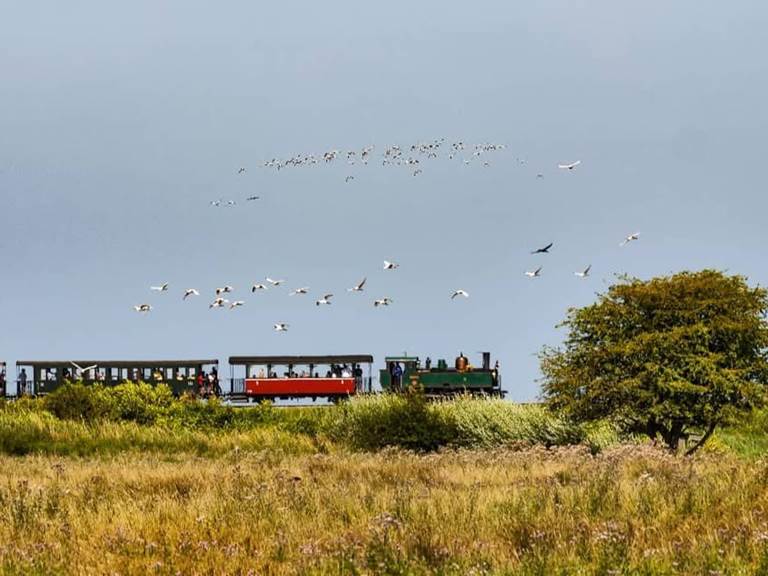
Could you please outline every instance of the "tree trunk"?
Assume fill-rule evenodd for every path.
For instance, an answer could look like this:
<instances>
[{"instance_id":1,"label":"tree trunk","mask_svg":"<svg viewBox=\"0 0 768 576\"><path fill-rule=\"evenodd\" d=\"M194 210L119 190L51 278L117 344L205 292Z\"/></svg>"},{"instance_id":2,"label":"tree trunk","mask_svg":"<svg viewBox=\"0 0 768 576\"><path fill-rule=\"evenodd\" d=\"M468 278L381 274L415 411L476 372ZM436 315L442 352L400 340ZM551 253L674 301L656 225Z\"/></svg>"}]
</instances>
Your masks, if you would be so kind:
<instances>
[{"instance_id":1,"label":"tree trunk","mask_svg":"<svg viewBox=\"0 0 768 576\"><path fill-rule=\"evenodd\" d=\"M705 433L695 445L686 451L685 455L690 456L704 444L710 437L714 431L717 425L717 421L713 421Z\"/></svg>"}]
</instances>

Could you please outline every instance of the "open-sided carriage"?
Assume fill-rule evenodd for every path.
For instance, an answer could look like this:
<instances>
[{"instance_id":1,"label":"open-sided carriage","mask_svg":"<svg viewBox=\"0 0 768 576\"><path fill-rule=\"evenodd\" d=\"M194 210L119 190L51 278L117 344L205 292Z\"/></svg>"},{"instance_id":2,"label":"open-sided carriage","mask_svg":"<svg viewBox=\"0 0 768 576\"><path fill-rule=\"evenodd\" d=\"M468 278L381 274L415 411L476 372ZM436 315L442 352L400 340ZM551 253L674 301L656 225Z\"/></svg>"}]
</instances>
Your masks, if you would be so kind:
<instances>
[{"instance_id":1,"label":"open-sided carriage","mask_svg":"<svg viewBox=\"0 0 768 576\"><path fill-rule=\"evenodd\" d=\"M42 361L21 360L16 363L17 395L42 395L53 391L67 382L80 381L87 384L98 383L108 386L112 386L126 381L156 384L163 383L168 385L176 396L188 392L198 395L202 393L216 394L218 387L218 359L197 359L195 360L136 360L132 361L118 360Z\"/></svg>"},{"instance_id":2,"label":"open-sided carriage","mask_svg":"<svg viewBox=\"0 0 768 576\"><path fill-rule=\"evenodd\" d=\"M325 356L234 356L229 358L232 387L231 394L234 399L243 398L255 401L300 398L323 398L333 401L359 393L372 391L371 370L373 359L372 355L329 355Z\"/></svg>"}]
</instances>

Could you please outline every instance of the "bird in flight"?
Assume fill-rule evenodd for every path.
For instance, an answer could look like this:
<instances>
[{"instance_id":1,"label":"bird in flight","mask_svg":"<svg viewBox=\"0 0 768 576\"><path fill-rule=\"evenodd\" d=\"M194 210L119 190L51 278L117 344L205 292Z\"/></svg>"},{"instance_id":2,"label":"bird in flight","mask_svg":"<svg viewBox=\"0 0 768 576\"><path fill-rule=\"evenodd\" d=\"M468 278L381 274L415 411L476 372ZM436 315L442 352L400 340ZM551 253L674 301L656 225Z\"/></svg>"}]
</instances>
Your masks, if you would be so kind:
<instances>
[{"instance_id":1,"label":"bird in flight","mask_svg":"<svg viewBox=\"0 0 768 576\"><path fill-rule=\"evenodd\" d=\"M322 296L322 298L318 299L315 303L317 306L322 305L330 305L331 303L331 299L334 295L330 293Z\"/></svg>"},{"instance_id":2,"label":"bird in flight","mask_svg":"<svg viewBox=\"0 0 768 576\"><path fill-rule=\"evenodd\" d=\"M573 273L578 277L583 278L584 278L588 277L591 270L591 265L589 265L582 271Z\"/></svg>"},{"instance_id":3,"label":"bird in flight","mask_svg":"<svg viewBox=\"0 0 768 576\"><path fill-rule=\"evenodd\" d=\"M221 297L217 297L209 306L209 308L220 308L222 307L229 302L228 300Z\"/></svg>"},{"instance_id":4,"label":"bird in flight","mask_svg":"<svg viewBox=\"0 0 768 576\"><path fill-rule=\"evenodd\" d=\"M98 367L97 363L86 367L82 367L76 363L70 360L70 364L75 367L79 374L83 374L87 371L92 370Z\"/></svg>"},{"instance_id":5,"label":"bird in flight","mask_svg":"<svg viewBox=\"0 0 768 576\"><path fill-rule=\"evenodd\" d=\"M211 202L210 200L210 205L214 207L219 207L221 204L221 200L212 200Z\"/></svg>"},{"instance_id":6,"label":"bird in flight","mask_svg":"<svg viewBox=\"0 0 768 576\"><path fill-rule=\"evenodd\" d=\"M462 296L465 298L469 298L469 293L462 289L457 289L459 290L456 290L452 293L451 298L452 300L456 298L458 296Z\"/></svg>"},{"instance_id":7,"label":"bird in flight","mask_svg":"<svg viewBox=\"0 0 768 576\"><path fill-rule=\"evenodd\" d=\"M240 307L244 305L246 303L245 302L241 300L238 300L231 302L229 308L231 310L237 307Z\"/></svg>"},{"instance_id":8,"label":"bird in flight","mask_svg":"<svg viewBox=\"0 0 768 576\"><path fill-rule=\"evenodd\" d=\"M275 280L268 277L265 280L273 286L278 286L283 283L284 283L284 280L282 279Z\"/></svg>"},{"instance_id":9,"label":"bird in flight","mask_svg":"<svg viewBox=\"0 0 768 576\"><path fill-rule=\"evenodd\" d=\"M134 306L134 310L141 313L146 313L150 311L151 311L152 307L151 305L147 304L142 304Z\"/></svg>"},{"instance_id":10,"label":"bird in flight","mask_svg":"<svg viewBox=\"0 0 768 576\"><path fill-rule=\"evenodd\" d=\"M221 294L228 293L232 292L234 289L232 286L226 285L224 287L216 288L215 292L216 296L220 296Z\"/></svg>"},{"instance_id":11,"label":"bird in flight","mask_svg":"<svg viewBox=\"0 0 768 576\"><path fill-rule=\"evenodd\" d=\"M149 289L153 291L164 292L168 290L169 284L165 283L159 286L151 286Z\"/></svg>"},{"instance_id":12,"label":"bird in flight","mask_svg":"<svg viewBox=\"0 0 768 576\"><path fill-rule=\"evenodd\" d=\"M345 183L349 183L350 181L354 180L355 177L351 175L345 177Z\"/></svg>"},{"instance_id":13,"label":"bird in flight","mask_svg":"<svg viewBox=\"0 0 768 576\"><path fill-rule=\"evenodd\" d=\"M284 332L288 331L288 329L289 325L285 323L277 323L273 325L274 330L278 332Z\"/></svg>"},{"instance_id":14,"label":"bird in flight","mask_svg":"<svg viewBox=\"0 0 768 576\"><path fill-rule=\"evenodd\" d=\"M190 296L199 296L199 291L193 288L190 288L185 291L183 298L183 300L185 300Z\"/></svg>"},{"instance_id":15,"label":"bird in flight","mask_svg":"<svg viewBox=\"0 0 768 576\"><path fill-rule=\"evenodd\" d=\"M387 261L385 260L383 264L384 271L385 270L391 270L395 269L399 267L399 264L392 262Z\"/></svg>"},{"instance_id":16,"label":"bird in flight","mask_svg":"<svg viewBox=\"0 0 768 576\"><path fill-rule=\"evenodd\" d=\"M636 240L638 240L640 235L639 233L634 233L629 235L618 245L622 247L624 246L630 242Z\"/></svg>"},{"instance_id":17,"label":"bird in flight","mask_svg":"<svg viewBox=\"0 0 768 576\"><path fill-rule=\"evenodd\" d=\"M252 292L256 292L258 290L267 290L267 286L261 283L257 283L252 286L251 289Z\"/></svg>"},{"instance_id":18,"label":"bird in flight","mask_svg":"<svg viewBox=\"0 0 768 576\"><path fill-rule=\"evenodd\" d=\"M553 244L552 242L547 245L541 248L539 248L531 252L531 254L536 254L543 253L541 254L548 253L550 252L548 251L552 248Z\"/></svg>"},{"instance_id":19,"label":"bird in flight","mask_svg":"<svg viewBox=\"0 0 768 576\"><path fill-rule=\"evenodd\" d=\"M413 176L417 176L422 173L422 169L418 168L420 169L416 169L413 173Z\"/></svg>"},{"instance_id":20,"label":"bird in flight","mask_svg":"<svg viewBox=\"0 0 768 576\"><path fill-rule=\"evenodd\" d=\"M388 306L394 301L388 297L385 297L380 299L374 300L374 303L373 303L375 307L384 306Z\"/></svg>"},{"instance_id":21,"label":"bird in flight","mask_svg":"<svg viewBox=\"0 0 768 576\"><path fill-rule=\"evenodd\" d=\"M255 196L250 196L246 198L246 201L254 201L260 199L260 198L261 197L253 195Z\"/></svg>"},{"instance_id":22,"label":"bird in flight","mask_svg":"<svg viewBox=\"0 0 768 576\"><path fill-rule=\"evenodd\" d=\"M527 271L526 270L525 275L531 278L540 277L542 268L540 265L538 268L532 271Z\"/></svg>"},{"instance_id":23,"label":"bird in flight","mask_svg":"<svg viewBox=\"0 0 768 576\"><path fill-rule=\"evenodd\" d=\"M358 284L353 287L348 289L349 292L361 292L364 290L364 286L366 282L367 278L363 278Z\"/></svg>"},{"instance_id":24,"label":"bird in flight","mask_svg":"<svg viewBox=\"0 0 768 576\"><path fill-rule=\"evenodd\" d=\"M581 164L581 163L580 159L576 161L568 164L558 164L558 168L562 169L571 170L572 170Z\"/></svg>"},{"instance_id":25,"label":"bird in flight","mask_svg":"<svg viewBox=\"0 0 768 576\"><path fill-rule=\"evenodd\" d=\"M309 287L303 287L295 289L288 295L303 295L308 293Z\"/></svg>"}]
</instances>

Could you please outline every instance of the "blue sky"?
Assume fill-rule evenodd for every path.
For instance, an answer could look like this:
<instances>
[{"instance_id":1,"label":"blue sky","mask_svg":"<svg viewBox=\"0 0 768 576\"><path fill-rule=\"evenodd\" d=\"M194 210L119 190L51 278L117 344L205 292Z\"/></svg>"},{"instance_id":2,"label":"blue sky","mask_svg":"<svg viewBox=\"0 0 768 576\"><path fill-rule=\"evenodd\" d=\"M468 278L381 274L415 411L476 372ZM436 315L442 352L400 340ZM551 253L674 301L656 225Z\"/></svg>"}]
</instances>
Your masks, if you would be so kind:
<instances>
[{"instance_id":1,"label":"blue sky","mask_svg":"<svg viewBox=\"0 0 768 576\"><path fill-rule=\"evenodd\" d=\"M765 286L765 144L768 92L768 7L765 3L562 1L544 3L481 2L293 3L138 1L129 4L31 1L4 6L0 29L0 255L2 263L0 357L16 359L199 357L278 353L409 353L437 358L488 350L501 362L505 387L516 401L538 395L538 349L562 340L556 326L569 307L588 304L618 272L644 277L709 266L744 275ZM377 159L388 145L437 140L505 144L506 150L488 155L489 167L440 158L425 163L418 178L404 168L337 164L276 171L259 167L268 158L374 146ZM207 309L215 286L233 284L247 305L236 311ZM268 275L287 278L287 287L252 296L247 287ZM316 308L313 300L325 291L337 294L333 306ZM236 209L214 209L207 204L217 198L238 200ZM198 300L181 303L181 293L189 286L204 292ZM364 275L369 279L364 295L345 292ZM389 309L373 309L372 300L385 295L396 301ZM529 251L554 241L553 253L535 258ZM572 273L592 263L594 276L583 282ZM311 297L288 297L289 289L310 285ZM557 162L583 160L574 172L558 171ZM522 272L543 264L543 277L529 281ZM640 231L640 241L619 249L624 235ZM456 287L470 291L470 300L448 300ZM150 293L150 284L171 283L168 294ZM146 301L155 309L145 317L131 307ZM271 331L278 320L292 324L286 335ZM396 271L381 270L384 258L401 263Z\"/></svg>"}]
</instances>

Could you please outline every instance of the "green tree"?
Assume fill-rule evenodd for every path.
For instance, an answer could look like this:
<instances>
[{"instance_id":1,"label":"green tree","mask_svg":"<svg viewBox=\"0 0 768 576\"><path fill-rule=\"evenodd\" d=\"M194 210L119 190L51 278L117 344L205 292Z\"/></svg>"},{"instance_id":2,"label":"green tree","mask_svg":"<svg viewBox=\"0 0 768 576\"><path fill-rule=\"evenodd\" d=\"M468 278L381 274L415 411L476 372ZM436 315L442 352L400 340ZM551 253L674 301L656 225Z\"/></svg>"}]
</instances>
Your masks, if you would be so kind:
<instances>
[{"instance_id":1,"label":"green tree","mask_svg":"<svg viewBox=\"0 0 768 576\"><path fill-rule=\"evenodd\" d=\"M551 407L578 421L587 421L610 418L627 431L646 434L655 440L660 436L669 448L675 450L694 435L702 435L686 452L692 453L707 441L717 426L729 423L764 403L768 373L768 327L766 323L768 292L763 288L750 288L742 276L729 276L717 271L706 270L699 272L684 272L647 281L623 277L592 305L570 310L562 325L569 331L562 348L545 348L540 355L543 374L543 397Z\"/></svg>"}]
</instances>

